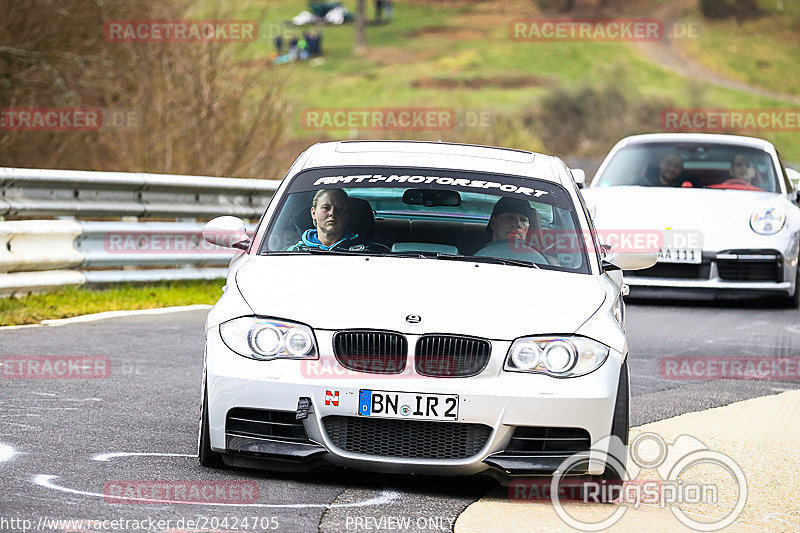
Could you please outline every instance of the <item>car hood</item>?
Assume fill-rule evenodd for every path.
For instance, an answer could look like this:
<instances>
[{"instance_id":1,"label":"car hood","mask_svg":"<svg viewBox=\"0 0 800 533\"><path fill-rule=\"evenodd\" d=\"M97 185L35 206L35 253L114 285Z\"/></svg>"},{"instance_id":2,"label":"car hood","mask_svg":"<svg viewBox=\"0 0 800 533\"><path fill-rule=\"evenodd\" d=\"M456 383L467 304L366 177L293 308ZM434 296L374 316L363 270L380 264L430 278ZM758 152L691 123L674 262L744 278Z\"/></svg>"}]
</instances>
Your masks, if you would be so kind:
<instances>
[{"instance_id":1,"label":"car hood","mask_svg":"<svg viewBox=\"0 0 800 533\"><path fill-rule=\"evenodd\" d=\"M237 272L236 281L242 295L256 314L301 322L314 328L334 330L360 328L392 330L408 334L437 333L462 333L486 338L510 340L523 335L546 333L572 333L597 311L605 299L605 293L598 279L591 275L567 273L531 268L444 260L411 258L287 255L283 256L255 256ZM418 324L411 324L405 319L409 315L418 315L421 319Z\"/></svg>"},{"instance_id":2,"label":"car hood","mask_svg":"<svg viewBox=\"0 0 800 533\"><path fill-rule=\"evenodd\" d=\"M630 187L620 186L585 190L584 195L594 215L593 220L599 231L599 238L603 243L605 234L617 230L636 229L650 231L676 230L697 233L702 241L714 243L727 234L732 227L740 228L749 232L749 219L752 212L758 205L779 203L782 198L780 194L752 191L679 188ZM665 246L670 244L669 234L664 234Z\"/></svg>"}]
</instances>

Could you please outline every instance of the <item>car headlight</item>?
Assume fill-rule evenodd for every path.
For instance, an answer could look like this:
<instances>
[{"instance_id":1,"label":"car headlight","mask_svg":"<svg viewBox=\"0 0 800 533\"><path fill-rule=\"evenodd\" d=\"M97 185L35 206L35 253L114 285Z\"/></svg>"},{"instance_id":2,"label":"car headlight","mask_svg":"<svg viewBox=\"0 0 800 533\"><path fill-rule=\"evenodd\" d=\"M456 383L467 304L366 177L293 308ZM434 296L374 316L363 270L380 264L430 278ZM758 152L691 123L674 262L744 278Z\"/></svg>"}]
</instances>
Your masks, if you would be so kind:
<instances>
[{"instance_id":1,"label":"car headlight","mask_svg":"<svg viewBox=\"0 0 800 533\"><path fill-rule=\"evenodd\" d=\"M753 231L762 235L771 235L776 233L782 229L786 220L786 216L783 210L777 207L759 207L752 212L750 219L750 226Z\"/></svg>"},{"instance_id":2,"label":"car headlight","mask_svg":"<svg viewBox=\"0 0 800 533\"><path fill-rule=\"evenodd\" d=\"M599 368L605 361L609 354L609 348L601 343L582 337L551 337L528 337L516 339L512 344L507 355L504 369L508 371L521 372L540 373L556 377L575 377L587 374Z\"/></svg>"},{"instance_id":3,"label":"car headlight","mask_svg":"<svg viewBox=\"0 0 800 533\"><path fill-rule=\"evenodd\" d=\"M522 341L515 344L510 351L510 360L515 367L522 370L532 370L540 364L542 353L542 349L534 341Z\"/></svg>"},{"instance_id":4,"label":"car headlight","mask_svg":"<svg viewBox=\"0 0 800 533\"><path fill-rule=\"evenodd\" d=\"M302 324L256 317L241 317L222 323L219 327L221 337L226 346L236 353L245 357L260 360L267 360L279 358L302 359L317 358L317 353L313 333L309 327Z\"/></svg>"}]
</instances>

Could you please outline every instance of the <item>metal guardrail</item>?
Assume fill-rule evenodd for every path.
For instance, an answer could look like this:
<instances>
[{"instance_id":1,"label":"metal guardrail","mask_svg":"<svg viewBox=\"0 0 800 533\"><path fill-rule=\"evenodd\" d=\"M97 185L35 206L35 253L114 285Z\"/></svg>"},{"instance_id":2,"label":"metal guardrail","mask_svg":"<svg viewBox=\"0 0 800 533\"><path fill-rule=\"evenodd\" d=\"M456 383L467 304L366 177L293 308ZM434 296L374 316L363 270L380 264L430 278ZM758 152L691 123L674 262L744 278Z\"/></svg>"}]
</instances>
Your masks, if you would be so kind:
<instances>
[{"instance_id":1,"label":"metal guardrail","mask_svg":"<svg viewBox=\"0 0 800 533\"><path fill-rule=\"evenodd\" d=\"M230 215L245 218L258 218L279 185L278 180L266 180L196 176L109 172L0 168L0 217L47 217L64 215L72 216L113 217L212 218L217 216Z\"/></svg>"},{"instance_id":2,"label":"metal guardrail","mask_svg":"<svg viewBox=\"0 0 800 533\"><path fill-rule=\"evenodd\" d=\"M219 278L225 276L228 263L236 251L218 247L204 241L201 235L203 224L195 222L103 222L63 220L16 220L0 222L0 296L17 295L67 285ZM190 219L207 219L226 214L251 219L260 217L278 186L279 181L191 176L0 168L0 216L10 218L53 217L148 217ZM249 225L248 231L253 232L256 225Z\"/></svg>"}]
</instances>

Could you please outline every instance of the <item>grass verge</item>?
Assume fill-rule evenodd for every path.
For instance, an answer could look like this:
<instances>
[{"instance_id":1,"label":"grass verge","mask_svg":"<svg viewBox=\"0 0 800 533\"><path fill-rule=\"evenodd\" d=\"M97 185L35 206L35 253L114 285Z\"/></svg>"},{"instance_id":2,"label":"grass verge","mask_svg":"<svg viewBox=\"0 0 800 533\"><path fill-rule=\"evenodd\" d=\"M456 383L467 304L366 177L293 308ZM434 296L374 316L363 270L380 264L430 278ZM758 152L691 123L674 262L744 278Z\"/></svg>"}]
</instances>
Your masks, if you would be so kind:
<instances>
[{"instance_id":1,"label":"grass verge","mask_svg":"<svg viewBox=\"0 0 800 533\"><path fill-rule=\"evenodd\" d=\"M167 282L150 285L124 285L103 289L93 289L81 287L69 287L48 293L31 295L25 297L0 299L0 326L34 324L46 319L57 319L107 311L144 309L199 304L213 304L220 298L225 279L220 280Z\"/></svg>"},{"instance_id":2,"label":"grass verge","mask_svg":"<svg viewBox=\"0 0 800 533\"><path fill-rule=\"evenodd\" d=\"M726 76L752 85L795 96L800 95L800 79L794 74L800 61L800 35L797 28L800 23L800 2L789 0L783 2L783 11L776 8L779 3L773 0L760 0L761 16L750 20L738 21L731 19L720 21L706 21L699 39L682 42L684 50L710 69Z\"/></svg>"}]
</instances>

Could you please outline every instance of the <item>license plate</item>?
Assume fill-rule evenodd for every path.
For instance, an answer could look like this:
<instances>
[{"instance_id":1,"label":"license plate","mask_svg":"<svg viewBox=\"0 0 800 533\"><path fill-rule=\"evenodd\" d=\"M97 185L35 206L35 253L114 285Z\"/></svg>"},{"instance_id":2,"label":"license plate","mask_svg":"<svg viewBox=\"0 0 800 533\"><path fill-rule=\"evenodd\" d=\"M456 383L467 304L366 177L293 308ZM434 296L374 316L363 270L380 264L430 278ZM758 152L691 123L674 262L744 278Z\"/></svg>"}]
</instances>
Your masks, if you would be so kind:
<instances>
[{"instance_id":1,"label":"license plate","mask_svg":"<svg viewBox=\"0 0 800 533\"><path fill-rule=\"evenodd\" d=\"M458 395L431 394L367 390L361 389L359 395L359 406L358 415L363 416L386 418L399 418L433 420L457 420L458 416L459 399Z\"/></svg>"},{"instance_id":2,"label":"license plate","mask_svg":"<svg viewBox=\"0 0 800 533\"><path fill-rule=\"evenodd\" d=\"M702 253L701 249L691 248L662 248L657 255L657 261L664 263L693 263L698 264L702 262Z\"/></svg>"}]
</instances>

